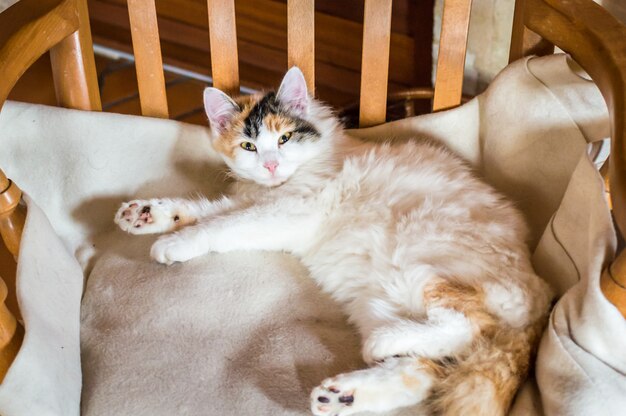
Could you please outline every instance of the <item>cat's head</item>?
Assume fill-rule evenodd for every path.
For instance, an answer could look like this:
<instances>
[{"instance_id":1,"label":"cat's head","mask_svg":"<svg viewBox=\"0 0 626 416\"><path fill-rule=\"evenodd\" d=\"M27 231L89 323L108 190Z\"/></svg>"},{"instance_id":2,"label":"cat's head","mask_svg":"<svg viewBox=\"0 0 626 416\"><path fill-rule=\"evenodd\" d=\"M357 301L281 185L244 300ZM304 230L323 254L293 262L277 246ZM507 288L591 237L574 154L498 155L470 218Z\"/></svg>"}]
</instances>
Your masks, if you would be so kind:
<instances>
[{"instance_id":1,"label":"cat's head","mask_svg":"<svg viewBox=\"0 0 626 416\"><path fill-rule=\"evenodd\" d=\"M278 91L260 95L243 97L235 101L217 88L207 88L204 92L204 104L213 135L213 146L221 155L232 171L240 178L250 180L265 186L277 186L289 179L299 167L327 150L330 139L337 128L337 122L328 109L316 102L308 93L305 79L302 73L297 67L293 67L285 75Z\"/></svg>"}]
</instances>

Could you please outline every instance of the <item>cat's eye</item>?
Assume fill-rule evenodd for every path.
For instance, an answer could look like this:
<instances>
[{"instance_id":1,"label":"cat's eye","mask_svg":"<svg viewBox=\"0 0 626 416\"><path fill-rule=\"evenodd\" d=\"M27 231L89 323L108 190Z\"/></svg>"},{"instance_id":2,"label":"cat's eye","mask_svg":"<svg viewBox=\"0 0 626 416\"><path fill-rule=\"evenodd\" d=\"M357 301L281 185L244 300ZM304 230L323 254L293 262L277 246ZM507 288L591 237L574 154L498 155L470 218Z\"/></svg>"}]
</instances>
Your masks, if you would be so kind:
<instances>
[{"instance_id":1,"label":"cat's eye","mask_svg":"<svg viewBox=\"0 0 626 416\"><path fill-rule=\"evenodd\" d=\"M250 151L252 152L257 150L255 145L250 142L242 142L240 146L245 150Z\"/></svg>"},{"instance_id":2,"label":"cat's eye","mask_svg":"<svg viewBox=\"0 0 626 416\"><path fill-rule=\"evenodd\" d=\"M292 135L292 131L281 136L278 141L280 145L284 144L285 143L289 140Z\"/></svg>"}]
</instances>

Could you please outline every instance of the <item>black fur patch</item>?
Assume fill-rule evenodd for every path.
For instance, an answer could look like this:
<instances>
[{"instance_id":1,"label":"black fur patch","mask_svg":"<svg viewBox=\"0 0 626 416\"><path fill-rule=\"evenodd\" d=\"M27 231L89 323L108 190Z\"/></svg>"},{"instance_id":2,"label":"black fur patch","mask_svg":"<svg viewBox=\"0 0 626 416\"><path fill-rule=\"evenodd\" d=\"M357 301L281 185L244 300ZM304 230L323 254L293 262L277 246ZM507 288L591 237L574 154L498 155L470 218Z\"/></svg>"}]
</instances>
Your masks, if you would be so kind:
<instances>
[{"instance_id":1,"label":"black fur patch","mask_svg":"<svg viewBox=\"0 0 626 416\"><path fill-rule=\"evenodd\" d=\"M300 119L294 119L296 127L293 132L294 137L293 138L295 141L300 142L304 140L316 140L320 139L321 135L319 131L310 123L304 120Z\"/></svg>"},{"instance_id":2,"label":"black fur patch","mask_svg":"<svg viewBox=\"0 0 626 416\"><path fill-rule=\"evenodd\" d=\"M307 121L290 115L288 110L284 109L280 104L273 91L267 94L253 106L244 122L243 134L252 139L257 138L264 119L269 114L275 114L290 118L295 122L296 126L293 132L292 140L299 142L305 140L318 140L321 136L320 132L310 123Z\"/></svg>"},{"instance_id":3,"label":"black fur patch","mask_svg":"<svg viewBox=\"0 0 626 416\"><path fill-rule=\"evenodd\" d=\"M272 113L277 114L280 110L279 105L274 92L270 92L254 105L244 122L243 133L247 136L254 139L258 136L261 125L262 127L263 120L268 113Z\"/></svg>"}]
</instances>

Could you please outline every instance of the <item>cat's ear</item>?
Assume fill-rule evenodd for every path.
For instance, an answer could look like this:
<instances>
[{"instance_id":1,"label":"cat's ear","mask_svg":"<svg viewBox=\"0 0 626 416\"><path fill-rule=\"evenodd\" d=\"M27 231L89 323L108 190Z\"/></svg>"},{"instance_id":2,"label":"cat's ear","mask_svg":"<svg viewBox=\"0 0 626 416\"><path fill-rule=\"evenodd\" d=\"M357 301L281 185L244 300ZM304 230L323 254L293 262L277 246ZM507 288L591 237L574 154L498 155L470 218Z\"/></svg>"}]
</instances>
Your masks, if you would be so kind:
<instances>
[{"instance_id":1,"label":"cat's ear","mask_svg":"<svg viewBox=\"0 0 626 416\"><path fill-rule=\"evenodd\" d=\"M211 128L216 134L222 133L228 125L229 125L236 114L241 111L239 107L230 97L220 90L212 87L209 87L204 90L204 105L206 113L208 117Z\"/></svg>"},{"instance_id":2,"label":"cat's ear","mask_svg":"<svg viewBox=\"0 0 626 416\"><path fill-rule=\"evenodd\" d=\"M277 98L280 104L298 115L304 115L307 113L309 104L309 97L308 95L306 81L303 74L299 68L294 66L286 74L283 79L277 94Z\"/></svg>"}]
</instances>

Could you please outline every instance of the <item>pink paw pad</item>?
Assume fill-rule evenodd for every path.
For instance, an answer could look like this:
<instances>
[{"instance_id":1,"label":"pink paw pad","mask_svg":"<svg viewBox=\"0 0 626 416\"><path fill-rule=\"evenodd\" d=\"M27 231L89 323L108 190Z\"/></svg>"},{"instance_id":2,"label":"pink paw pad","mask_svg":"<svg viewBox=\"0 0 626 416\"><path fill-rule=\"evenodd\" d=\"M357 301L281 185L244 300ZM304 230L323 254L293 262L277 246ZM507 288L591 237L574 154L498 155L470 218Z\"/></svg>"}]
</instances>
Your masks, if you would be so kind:
<instances>
[{"instance_id":1,"label":"pink paw pad","mask_svg":"<svg viewBox=\"0 0 626 416\"><path fill-rule=\"evenodd\" d=\"M337 387L333 385L326 387L322 385L314 390L312 394L312 409L314 414L318 416L333 416L343 414L342 410L351 407L354 403L354 390L342 391Z\"/></svg>"},{"instance_id":2,"label":"pink paw pad","mask_svg":"<svg viewBox=\"0 0 626 416\"><path fill-rule=\"evenodd\" d=\"M130 227L137 229L154 222L154 219L151 213L151 205L144 205L142 206L138 203L134 202L129 204L118 213L118 222L122 222L126 223Z\"/></svg>"}]
</instances>

